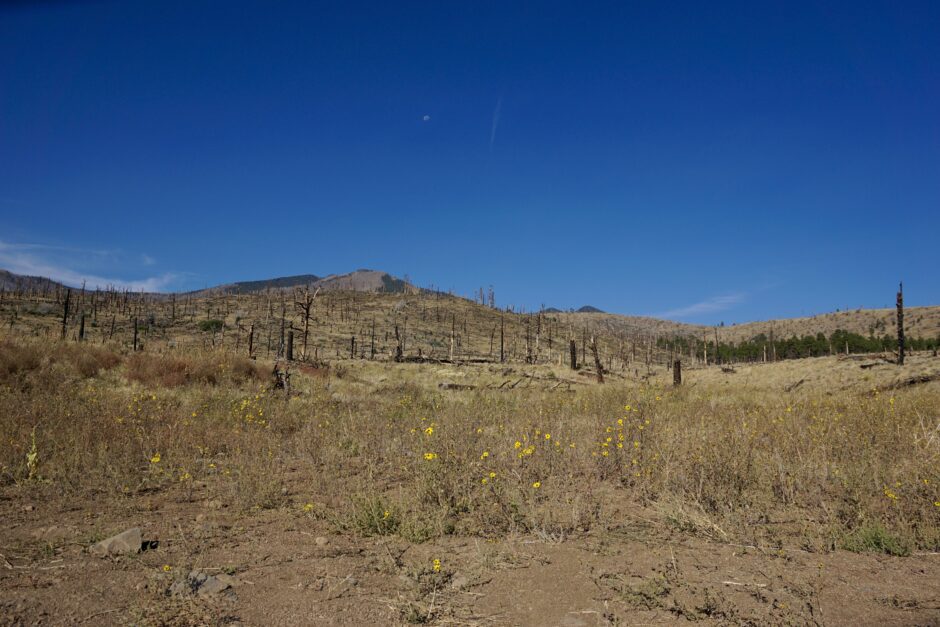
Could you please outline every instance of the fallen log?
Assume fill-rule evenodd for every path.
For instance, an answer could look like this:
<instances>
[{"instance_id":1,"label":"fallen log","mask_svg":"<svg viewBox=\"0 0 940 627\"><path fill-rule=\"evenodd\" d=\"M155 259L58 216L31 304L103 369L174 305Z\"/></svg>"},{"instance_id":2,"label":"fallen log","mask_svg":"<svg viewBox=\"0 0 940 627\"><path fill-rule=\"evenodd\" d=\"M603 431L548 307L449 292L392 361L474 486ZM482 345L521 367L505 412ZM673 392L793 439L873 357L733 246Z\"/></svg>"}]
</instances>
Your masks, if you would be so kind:
<instances>
[{"instance_id":1,"label":"fallen log","mask_svg":"<svg viewBox=\"0 0 940 627\"><path fill-rule=\"evenodd\" d=\"M800 380L786 387L785 390L786 392L790 392L796 389L800 386L805 382L805 379L800 379Z\"/></svg>"},{"instance_id":2,"label":"fallen log","mask_svg":"<svg viewBox=\"0 0 940 627\"><path fill-rule=\"evenodd\" d=\"M884 391L896 389L927 383L940 380L940 373L932 373L934 374L920 375L912 377L878 388L880 391Z\"/></svg>"},{"instance_id":3,"label":"fallen log","mask_svg":"<svg viewBox=\"0 0 940 627\"><path fill-rule=\"evenodd\" d=\"M439 389L444 390L451 390L458 391L473 390L477 388L473 385L461 384L449 382L443 382L438 385Z\"/></svg>"}]
</instances>

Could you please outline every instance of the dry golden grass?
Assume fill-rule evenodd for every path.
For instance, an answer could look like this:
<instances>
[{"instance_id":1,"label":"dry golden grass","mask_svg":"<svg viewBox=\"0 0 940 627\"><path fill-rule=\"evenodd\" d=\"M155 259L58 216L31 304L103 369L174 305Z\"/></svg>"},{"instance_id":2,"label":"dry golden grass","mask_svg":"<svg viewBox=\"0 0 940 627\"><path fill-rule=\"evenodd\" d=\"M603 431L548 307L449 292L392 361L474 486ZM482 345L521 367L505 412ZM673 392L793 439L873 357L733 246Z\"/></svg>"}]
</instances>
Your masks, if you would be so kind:
<instances>
[{"instance_id":1,"label":"dry golden grass","mask_svg":"<svg viewBox=\"0 0 940 627\"><path fill-rule=\"evenodd\" d=\"M739 342L746 341L761 333L769 337L772 331L776 338L799 337L821 333L828 337L838 329L866 336L873 335L880 337L886 335L894 337L897 331L896 309L891 308L883 309L860 309L831 312L812 316L769 321L750 322L722 327L720 333L722 341ZM905 307L905 329L908 337L927 338L940 337L940 307L936 306Z\"/></svg>"},{"instance_id":2,"label":"dry golden grass","mask_svg":"<svg viewBox=\"0 0 940 627\"><path fill-rule=\"evenodd\" d=\"M717 329L722 343L739 343L748 341L761 333L767 338L772 335L779 340L823 333L827 338L839 330L855 333L867 337L895 336L897 331L896 320L896 309L859 309L825 313L806 317L728 324ZM714 340L715 327L644 317L602 313L572 314L564 313L555 315L561 321L576 329L586 326L599 332L629 337L651 334L666 337L691 335L701 341L704 336L709 342ZM905 330L909 338L940 338L940 306L922 306L905 308Z\"/></svg>"},{"instance_id":3,"label":"dry golden grass","mask_svg":"<svg viewBox=\"0 0 940 627\"><path fill-rule=\"evenodd\" d=\"M501 536L518 531L554 538L616 523L617 512L633 503L659 509L677 530L722 540L776 546L790 544L826 549L838 547L899 553L940 548L940 392L935 384L876 394L865 383L833 393L820 385L788 394L774 385L733 385L719 378L741 382L746 375L690 374L692 384L678 388L613 380L605 386L581 383L567 389L550 383L567 374L561 368L515 365L512 376L497 366L450 366L347 361L335 363L327 377L295 371L292 397L271 389L262 367L222 351L189 351L172 355L121 354L120 350L8 337L0 354L0 481L50 499L109 494L119 501L155 493L174 498L216 500L240 509L291 507L304 515L328 519L336 528L362 534L396 534L415 542L445 535ZM287 498L282 489L289 476L309 483L309 494ZM531 387L484 387L520 374L530 375ZM459 380L478 389L454 392L436 389L439 382ZM804 360L804 371L831 366L826 360ZM92 355L93 367L75 355Z\"/></svg>"},{"instance_id":4,"label":"dry golden grass","mask_svg":"<svg viewBox=\"0 0 940 627\"><path fill-rule=\"evenodd\" d=\"M822 357L784 360L774 363L739 363L724 367L685 367L683 379L686 384L692 386L702 385L744 393L751 391L790 392L790 397L798 396L808 391L829 396L837 394L857 394L900 387L912 379L920 377L940 377L940 360L929 352L907 354L904 366L899 368L894 362L895 357L880 354ZM665 372L653 378L663 384L672 383L671 373Z\"/></svg>"}]
</instances>

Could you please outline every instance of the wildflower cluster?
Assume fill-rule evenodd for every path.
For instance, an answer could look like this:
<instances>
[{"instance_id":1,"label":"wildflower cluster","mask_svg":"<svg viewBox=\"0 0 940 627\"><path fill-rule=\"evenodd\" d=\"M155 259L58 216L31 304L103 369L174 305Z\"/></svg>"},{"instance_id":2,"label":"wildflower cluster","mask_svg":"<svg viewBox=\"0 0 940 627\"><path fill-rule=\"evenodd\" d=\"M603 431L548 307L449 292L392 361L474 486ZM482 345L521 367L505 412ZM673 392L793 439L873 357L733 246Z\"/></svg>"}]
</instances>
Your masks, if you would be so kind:
<instances>
[{"instance_id":1,"label":"wildflower cluster","mask_svg":"<svg viewBox=\"0 0 940 627\"><path fill-rule=\"evenodd\" d=\"M236 429L241 425L253 425L262 428L271 428L265 413L266 403L266 395L265 391L261 390L252 396L247 397L233 404L232 409L232 416L236 423ZM198 414L195 410L192 414L195 418Z\"/></svg>"}]
</instances>

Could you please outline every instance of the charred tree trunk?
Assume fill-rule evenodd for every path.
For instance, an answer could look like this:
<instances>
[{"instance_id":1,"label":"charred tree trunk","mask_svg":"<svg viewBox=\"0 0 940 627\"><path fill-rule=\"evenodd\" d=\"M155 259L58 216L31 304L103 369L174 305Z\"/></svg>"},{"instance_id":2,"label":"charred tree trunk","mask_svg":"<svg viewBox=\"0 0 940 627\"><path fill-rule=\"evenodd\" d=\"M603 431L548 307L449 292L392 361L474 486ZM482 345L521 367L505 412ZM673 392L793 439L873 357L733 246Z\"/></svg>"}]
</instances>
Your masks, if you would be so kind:
<instances>
[{"instance_id":1,"label":"charred tree trunk","mask_svg":"<svg viewBox=\"0 0 940 627\"><path fill-rule=\"evenodd\" d=\"M590 342L594 360L597 376L597 380L599 384L604 384L603 369L602 364L600 359L597 345L596 338L592 336Z\"/></svg>"},{"instance_id":2,"label":"charred tree trunk","mask_svg":"<svg viewBox=\"0 0 940 627\"><path fill-rule=\"evenodd\" d=\"M897 326L898 352L897 365L904 365L905 351L905 343L904 328L903 324L904 320L903 301L903 282L899 286L899 290L897 293Z\"/></svg>"},{"instance_id":3,"label":"charred tree trunk","mask_svg":"<svg viewBox=\"0 0 940 627\"><path fill-rule=\"evenodd\" d=\"M532 356L530 338L530 319L526 317L525 330L525 334L526 352L525 363L532 363Z\"/></svg>"},{"instance_id":4,"label":"charred tree trunk","mask_svg":"<svg viewBox=\"0 0 940 627\"><path fill-rule=\"evenodd\" d=\"M311 310L315 300L319 292L319 287L312 295L309 291L309 288L304 288L304 291L295 290L295 295L297 299L295 302L295 306L301 314L303 319L302 356L303 361L307 359L307 351L309 332L309 323L311 315Z\"/></svg>"},{"instance_id":5,"label":"charred tree trunk","mask_svg":"<svg viewBox=\"0 0 940 627\"><path fill-rule=\"evenodd\" d=\"M64 341L67 331L67 326L69 313L70 297L71 291L69 288L66 292L63 309L63 313L61 333L61 337Z\"/></svg>"},{"instance_id":6,"label":"charred tree trunk","mask_svg":"<svg viewBox=\"0 0 940 627\"><path fill-rule=\"evenodd\" d=\"M286 316L286 306L282 298L281 318L280 325L280 335L277 356L279 358L285 355L285 338Z\"/></svg>"},{"instance_id":7,"label":"charred tree trunk","mask_svg":"<svg viewBox=\"0 0 940 627\"><path fill-rule=\"evenodd\" d=\"M716 327L714 331L715 333L715 341L716 345L715 350L715 363L719 366L722 362L720 354L720 345L719 341L718 328Z\"/></svg>"},{"instance_id":8,"label":"charred tree trunk","mask_svg":"<svg viewBox=\"0 0 940 627\"><path fill-rule=\"evenodd\" d=\"M571 339L569 344L570 352L570 366L572 370L578 370L577 355L577 347L575 339Z\"/></svg>"},{"instance_id":9,"label":"charred tree trunk","mask_svg":"<svg viewBox=\"0 0 940 627\"><path fill-rule=\"evenodd\" d=\"M450 337L450 350L449 354L450 362L453 363L455 356L455 331L456 327L455 320L455 316L456 315L452 314L452 327Z\"/></svg>"},{"instance_id":10,"label":"charred tree trunk","mask_svg":"<svg viewBox=\"0 0 940 627\"><path fill-rule=\"evenodd\" d=\"M681 360L675 360L673 366L673 372L674 386L680 386L682 382L681 367Z\"/></svg>"},{"instance_id":11,"label":"charred tree trunk","mask_svg":"<svg viewBox=\"0 0 940 627\"><path fill-rule=\"evenodd\" d=\"M370 359L374 360L375 356L375 320L373 317L372 322L371 329L370 352Z\"/></svg>"}]
</instances>

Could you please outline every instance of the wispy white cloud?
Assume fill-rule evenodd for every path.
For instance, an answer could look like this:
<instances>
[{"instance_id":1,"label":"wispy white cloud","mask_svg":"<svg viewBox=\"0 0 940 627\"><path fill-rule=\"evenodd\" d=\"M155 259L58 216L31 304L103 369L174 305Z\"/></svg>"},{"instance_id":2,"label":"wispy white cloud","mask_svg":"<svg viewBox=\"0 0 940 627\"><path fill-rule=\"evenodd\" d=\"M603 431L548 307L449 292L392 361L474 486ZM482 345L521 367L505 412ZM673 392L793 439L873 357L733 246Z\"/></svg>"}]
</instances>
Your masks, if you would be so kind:
<instances>
[{"instance_id":1,"label":"wispy white cloud","mask_svg":"<svg viewBox=\"0 0 940 627\"><path fill-rule=\"evenodd\" d=\"M71 253L83 255L90 255L98 257L112 257L117 256L119 251L106 249L100 249L73 247L33 243L12 243L0 241L0 251L4 250L27 251L40 251L56 253Z\"/></svg>"},{"instance_id":2,"label":"wispy white cloud","mask_svg":"<svg viewBox=\"0 0 940 627\"><path fill-rule=\"evenodd\" d=\"M665 318L686 318L699 315L714 313L730 309L744 301L747 296L743 293L735 293L725 295L715 296L693 304L673 309L656 315L656 317Z\"/></svg>"},{"instance_id":3,"label":"wispy white cloud","mask_svg":"<svg viewBox=\"0 0 940 627\"><path fill-rule=\"evenodd\" d=\"M497 100L493 114L492 120L491 131L490 143L489 144L491 150L493 146L495 141L496 133L500 118L500 115L502 98L500 95Z\"/></svg>"},{"instance_id":4,"label":"wispy white cloud","mask_svg":"<svg viewBox=\"0 0 940 627\"><path fill-rule=\"evenodd\" d=\"M141 254L141 262L146 266L151 266L156 263L156 259L149 255L145 254Z\"/></svg>"},{"instance_id":5,"label":"wispy white cloud","mask_svg":"<svg viewBox=\"0 0 940 627\"><path fill-rule=\"evenodd\" d=\"M102 276L92 273L86 273L73 269L72 264L49 258L47 253L52 252L80 255L96 254L105 255L113 254L113 251L100 251L35 244L28 244L11 243L0 241L0 266L14 273L49 278L77 288L83 284L90 288L98 287L103 288L110 286L119 289L138 291L156 292L165 290L179 278L177 274L167 273L157 276L129 280Z\"/></svg>"}]
</instances>

